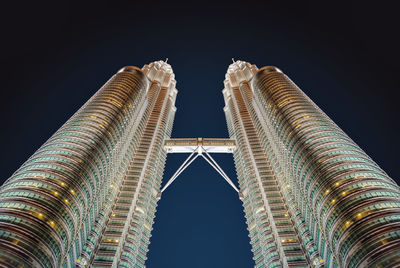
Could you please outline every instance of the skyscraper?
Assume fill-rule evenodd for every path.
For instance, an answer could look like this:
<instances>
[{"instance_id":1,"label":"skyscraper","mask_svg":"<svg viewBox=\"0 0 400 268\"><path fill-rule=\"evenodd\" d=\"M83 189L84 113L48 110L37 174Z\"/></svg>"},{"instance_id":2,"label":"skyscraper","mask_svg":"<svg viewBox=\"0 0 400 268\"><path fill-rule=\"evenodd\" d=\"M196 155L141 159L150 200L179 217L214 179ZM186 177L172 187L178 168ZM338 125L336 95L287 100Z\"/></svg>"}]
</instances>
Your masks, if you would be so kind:
<instances>
[{"instance_id":1,"label":"skyscraper","mask_svg":"<svg viewBox=\"0 0 400 268\"><path fill-rule=\"evenodd\" d=\"M19 267L144 267L154 215L166 157L166 153L162 148L164 139L168 138L171 132L175 110L176 84L171 67L167 63L160 61L145 65L142 69L128 66L119 71L3 184L0 191L0 266Z\"/></svg>"},{"instance_id":2,"label":"skyscraper","mask_svg":"<svg viewBox=\"0 0 400 268\"><path fill-rule=\"evenodd\" d=\"M0 266L17 267L144 267L157 203L163 191L200 155L238 192L243 204L256 267L384 267L400 265L400 188L287 77L274 66L260 68L239 60L229 66L224 85L225 112L230 138L192 138L170 139L175 112L176 84L171 66L159 60L141 68L127 66L119 71L3 184L0 190ZM187 159L161 190L161 183L167 153L191 153ZM240 189L236 186L212 157L210 153L233 153Z\"/></svg>"},{"instance_id":3,"label":"skyscraper","mask_svg":"<svg viewBox=\"0 0 400 268\"><path fill-rule=\"evenodd\" d=\"M278 68L269 66L260 69L246 62L237 61L229 66L226 76L224 93L226 118L231 138L237 141L237 150L233 153L256 267L322 267L392 267L400 265L400 190L397 184L374 162Z\"/></svg>"}]
</instances>

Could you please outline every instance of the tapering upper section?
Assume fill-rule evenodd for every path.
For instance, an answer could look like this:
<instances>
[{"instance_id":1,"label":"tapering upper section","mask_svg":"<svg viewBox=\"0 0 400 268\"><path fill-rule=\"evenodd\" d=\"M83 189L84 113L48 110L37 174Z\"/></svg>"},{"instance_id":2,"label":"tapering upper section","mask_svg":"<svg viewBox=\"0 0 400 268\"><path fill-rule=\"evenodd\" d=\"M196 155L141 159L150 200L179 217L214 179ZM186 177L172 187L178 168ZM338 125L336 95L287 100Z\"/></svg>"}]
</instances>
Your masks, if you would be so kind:
<instances>
[{"instance_id":1,"label":"tapering upper section","mask_svg":"<svg viewBox=\"0 0 400 268\"><path fill-rule=\"evenodd\" d=\"M150 81L160 83L162 87L170 87L171 85L175 86L176 83L175 76L172 69L171 65L161 60L160 61L156 61L144 66L142 70Z\"/></svg>"},{"instance_id":2,"label":"tapering upper section","mask_svg":"<svg viewBox=\"0 0 400 268\"><path fill-rule=\"evenodd\" d=\"M160 84L162 88L170 88L169 95L173 98L173 102L175 102L176 96L178 92L176 88L176 83L175 76L173 72L173 70L170 64L169 64L164 61L160 60L161 61L156 61L151 63L147 65L147 64L143 66L142 70L147 77L151 82ZM176 109L175 106L174 109Z\"/></svg>"},{"instance_id":3,"label":"tapering upper section","mask_svg":"<svg viewBox=\"0 0 400 268\"><path fill-rule=\"evenodd\" d=\"M240 84L242 82L251 80L255 73L257 73L258 69L256 65L248 63L249 62L239 61L235 61L235 62L229 65L227 72L225 76L225 84L228 83L232 87L238 87Z\"/></svg>"}]
</instances>

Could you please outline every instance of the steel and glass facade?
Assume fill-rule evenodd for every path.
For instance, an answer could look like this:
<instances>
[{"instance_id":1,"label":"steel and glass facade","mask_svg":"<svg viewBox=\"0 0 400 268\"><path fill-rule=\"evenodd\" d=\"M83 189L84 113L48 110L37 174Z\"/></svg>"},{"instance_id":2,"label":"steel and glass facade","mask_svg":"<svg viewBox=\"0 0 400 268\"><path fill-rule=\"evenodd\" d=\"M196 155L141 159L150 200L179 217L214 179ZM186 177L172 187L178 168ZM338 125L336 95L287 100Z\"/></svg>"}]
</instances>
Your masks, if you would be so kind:
<instances>
[{"instance_id":1,"label":"steel and glass facade","mask_svg":"<svg viewBox=\"0 0 400 268\"><path fill-rule=\"evenodd\" d=\"M160 61L146 65L141 69L129 66L122 69L116 74L5 182L0 191L0 267L144 267L154 215L166 157L166 152L162 149L163 141L170 136L175 110L176 84L171 67L164 62Z\"/></svg>"},{"instance_id":2,"label":"steel and glass facade","mask_svg":"<svg viewBox=\"0 0 400 268\"><path fill-rule=\"evenodd\" d=\"M236 61L228 69L223 92L226 105L224 109L231 138L236 139L238 149L233 153L256 267L394 267L400 265L400 187L372 160L277 67L269 66L260 69L246 62Z\"/></svg>"}]
</instances>

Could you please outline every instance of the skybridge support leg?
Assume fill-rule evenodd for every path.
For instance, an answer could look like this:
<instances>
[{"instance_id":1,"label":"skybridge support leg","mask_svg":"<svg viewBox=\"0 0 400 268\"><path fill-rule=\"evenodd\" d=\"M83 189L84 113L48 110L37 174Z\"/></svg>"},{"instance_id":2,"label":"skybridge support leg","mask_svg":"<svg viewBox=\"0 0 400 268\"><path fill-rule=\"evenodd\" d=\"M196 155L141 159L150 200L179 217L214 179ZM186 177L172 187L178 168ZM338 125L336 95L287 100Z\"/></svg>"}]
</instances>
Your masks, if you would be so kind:
<instances>
[{"instance_id":1,"label":"skybridge support leg","mask_svg":"<svg viewBox=\"0 0 400 268\"><path fill-rule=\"evenodd\" d=\"M202 154L201 156L218 172L232 187L236 192L240 192L239 191L237 188L230 179L218 165L213 163L206 157Z\"/></svg>"},{"instance_id":2,"label":"skybridge support leg","mask_svg":"<svg viewBox=\"0 0 400 268\"><path fill-rule=\"evenodd\" d=\"M168 181L164 187L162 189L160 193L160 197L161 195L161 193L170 185L171 185L174 180L190 165L199 155L199 154L192 158L192 157L195 153L197 150L196 148L196 150L192 152L189 156L178 169L174 174ZM191 159L190 161L188 160Z\"/></svg>"}]
</instances>

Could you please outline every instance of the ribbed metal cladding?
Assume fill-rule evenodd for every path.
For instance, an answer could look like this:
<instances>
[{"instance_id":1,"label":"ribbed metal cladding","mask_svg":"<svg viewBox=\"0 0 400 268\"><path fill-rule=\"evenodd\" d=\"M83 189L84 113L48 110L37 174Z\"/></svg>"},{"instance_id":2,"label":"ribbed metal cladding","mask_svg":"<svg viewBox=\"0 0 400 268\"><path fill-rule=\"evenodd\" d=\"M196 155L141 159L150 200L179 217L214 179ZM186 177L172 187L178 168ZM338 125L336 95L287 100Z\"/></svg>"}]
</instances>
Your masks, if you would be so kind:
<instances>
[{"instance_id":1,"label":"ribbed metal cladding","mask_svg":"<svg viewBox=\"0 0 400 268\"><path fill-rule=\"evenodd\" d=\"M327 250L321 252L328 266L353 267L392 267L400 265L399 249L400 245L400 187L375 163L283 73L274 67L265 67L258 71L252 81L253 98L258 99L264 115L264 123L270 127L277 138L277 145L283 152L281 162L286 162L288 166L288 173L292 174L291 187L296 203L304 217L307 225L316 227L312 233L320 249L326 246ZM328 263L329 252L332 252L332 262Z\"/></svg>"},{"instance_id":2,"label":"ribbed metal cladding","mask_svg":"<svg viewBox=\"0 0 400 268\"><path fill-rule=\"evenodd\" d=\"M115 75L75 114L9 178L0 190L0 267L49 267L72 266L83 247L90 231L95 224L95 220L104 208L105 199L111 198L109 194L110 184L114 181L117 170L128 149L124 144L129 133L134 132L132 128L139 114L139 108L146 101L147 79L140 69L133 67L125 67Z\"/></svg>"}]
</instances>

